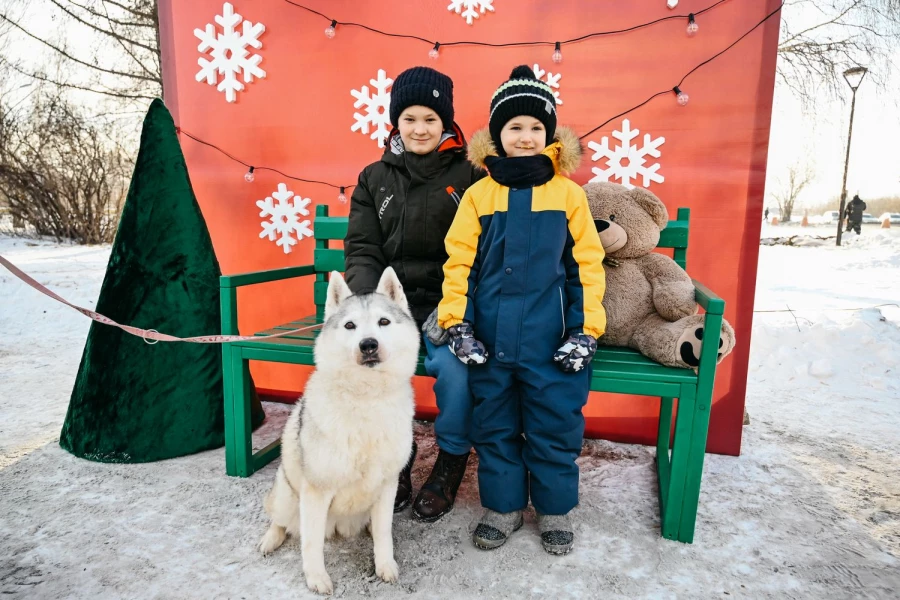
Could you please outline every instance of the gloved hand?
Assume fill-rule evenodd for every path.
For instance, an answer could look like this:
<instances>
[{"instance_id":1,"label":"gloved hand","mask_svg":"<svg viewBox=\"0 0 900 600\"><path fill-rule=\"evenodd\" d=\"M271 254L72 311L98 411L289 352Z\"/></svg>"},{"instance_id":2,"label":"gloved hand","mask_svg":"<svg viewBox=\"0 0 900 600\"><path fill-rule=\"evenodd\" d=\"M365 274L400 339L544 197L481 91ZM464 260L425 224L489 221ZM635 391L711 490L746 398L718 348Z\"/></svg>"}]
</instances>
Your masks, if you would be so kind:
<instances>
[{"instance_id":1,"label":"gloved hand","mask_svg":"<svg viewBox=\"0 0 900 600\"><path fill-rule=\"evenodd\" d=\"M563 372L572 373L580 371L586 367L591 361L597 349L597 342L595 338L585 333L574 333L569 335L566 341L556 352L552 358Z\"/></svg>"},{"instance_id":2,"label":"gloved hand","mask_svg":"<svg viewBox=\"0 0 900 600\"><path fill-rule=\"evenodd\" d=\"M482 343L474 338L474 332L471 323L463 322L459 324L451 327L447 331L450 337L449 346L452 352L466 365L478 365L483 364L487 361L488 353Z\"/></svg>"},{"instance_id":3,"label":"gloved hand","mask_svg":"<svg viewBox=\"0 0 900 600\"><path fill-rule=\"evenodd\" d=\"M439 346L447 344L449 340L449 333L438 324L437 313L437 309L435 309L428 317L423 324L422 329L426 336L435 346Z\"/></svg>"}]
</instances>

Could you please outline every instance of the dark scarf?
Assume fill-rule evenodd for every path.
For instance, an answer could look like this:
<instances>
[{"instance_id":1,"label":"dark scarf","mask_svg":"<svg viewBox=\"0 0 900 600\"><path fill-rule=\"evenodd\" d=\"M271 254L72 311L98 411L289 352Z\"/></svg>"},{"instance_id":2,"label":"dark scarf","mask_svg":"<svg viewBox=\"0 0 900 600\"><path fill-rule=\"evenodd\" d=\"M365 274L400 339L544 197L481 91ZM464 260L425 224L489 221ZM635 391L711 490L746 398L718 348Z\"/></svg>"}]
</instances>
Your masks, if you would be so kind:
<instances>
[{"instance_id":1,"label":"dark scarf","mask_svg":"<svg viewBox=\"0 0 900 600\"><path fill-rule=\"evenodd\" d=\"M490 156L486 157L484 162L492 179L503 186L518 188L528 188L543 185L552 179L555 174L553 162L548 156L539 153L539 155L519 157L504 157Z\"/></svg>"}]
</instances>

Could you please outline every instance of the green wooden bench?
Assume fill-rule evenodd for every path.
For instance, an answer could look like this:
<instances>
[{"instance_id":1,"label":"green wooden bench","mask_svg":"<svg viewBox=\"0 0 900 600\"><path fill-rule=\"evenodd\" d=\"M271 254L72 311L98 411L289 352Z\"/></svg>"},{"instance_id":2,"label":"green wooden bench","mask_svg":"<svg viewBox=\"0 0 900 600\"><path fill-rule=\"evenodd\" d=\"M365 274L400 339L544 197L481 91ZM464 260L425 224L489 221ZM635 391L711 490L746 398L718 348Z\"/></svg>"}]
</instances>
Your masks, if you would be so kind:
<instances>
[{"instance_id":1,"label":"green wooden bench","mask_svg":"<svg viewBox=\"0 0 900 600\"><path fill-rule=\"evenodd\" d=\"M657 463L662 536L689 544L693 539L716 368L718 337L708 334L704 338L698 371L663 366L628 348L600 346L594 359L591 391L661 397L657 444ZM249 360L314 365L313 346L318 329L274 339L223 344L224 401L227 475L248 477L279 455L280 448L277 440L254 454L251 443ZM322 323L328 272L344 270L343 249L329 247L332 241L345 239L348 221L346 217L328 217L328 206L317 206L314 227L314 264L245 274L222 276L220 280L222 334L237 335L237 288L244 286L304 276L315 276L314 295L316 313L256 334L262 336ZM659 247L672 248L675 261L685 269L688 240L689 209L681 208L661 235ZM705 332L719 332L726 303L701 284L694 281L697 302L705 311ZM422 356L416 374L425 375Z\"/></svg>"}]
</instances>

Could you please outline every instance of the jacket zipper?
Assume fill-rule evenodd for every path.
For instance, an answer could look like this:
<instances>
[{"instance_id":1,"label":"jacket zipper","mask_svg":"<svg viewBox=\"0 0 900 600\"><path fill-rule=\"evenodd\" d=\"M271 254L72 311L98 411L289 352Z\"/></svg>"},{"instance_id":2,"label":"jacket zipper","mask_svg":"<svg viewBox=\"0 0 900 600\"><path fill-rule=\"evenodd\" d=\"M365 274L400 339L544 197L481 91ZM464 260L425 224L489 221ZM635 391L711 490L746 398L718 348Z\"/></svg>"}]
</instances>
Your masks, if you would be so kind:
<instances>
[{"instance_id":1,"label":"jacket zipper","mask_svg":"<svg viewBox=\"0 0 900 600\"><path fill-rule=\"evenodd\" d=\"M558 289L560 298L560 302L562 321L562 337L565 338L566 331L565 318L565 314L563 296L562 289L560 286Z\"/></svg>"}]
</instances>

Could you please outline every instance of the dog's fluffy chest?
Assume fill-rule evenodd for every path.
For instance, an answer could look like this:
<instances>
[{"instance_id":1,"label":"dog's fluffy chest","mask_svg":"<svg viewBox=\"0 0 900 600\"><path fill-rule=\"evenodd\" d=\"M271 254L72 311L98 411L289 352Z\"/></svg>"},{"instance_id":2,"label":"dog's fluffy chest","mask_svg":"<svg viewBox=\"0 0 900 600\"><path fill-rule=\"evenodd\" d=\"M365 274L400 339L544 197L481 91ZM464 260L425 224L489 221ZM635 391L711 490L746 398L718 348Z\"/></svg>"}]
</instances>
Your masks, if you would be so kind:
<instances>
[{"instance_id":1,"label":"dog's fluffy chest","mask_svg":"<svg viewBox=\"0 0 900 600\"><path fill-rule=\"evenodd\" d=\"M396 482L409 454L412 441L411 427L396 421L392 422L379 419L375 422L370 418L364 417L347 422L349 426L326 432L317 427L309 427L301 436L304 456L303 465L303 475L310 484L321 489L329 489L336 492L330 510L336 514L357 514L369 510L386 484Z\"/></svg>"},{"instance_id":2,"label":"dog's fluffy chest","mask_svg":"<svg viewBox=\"0 0 900 600\"><path fill-rule=\"evenodd\" d=\"M299 455L297 464L300 470L293 475L303 477L313 487L334 492L332 511L339 514L353 514L367 511L387 483L395 483L408 458L412 443L412 422L413 412L412 389L409 381L397 382L389 394L382 390L379 396L348 400L336 396L333 383L329 381L330 395L319 388L323 378L315 377L307 385L306 406L297 411L296 424Z\"/></svg>"}]
</instances>

